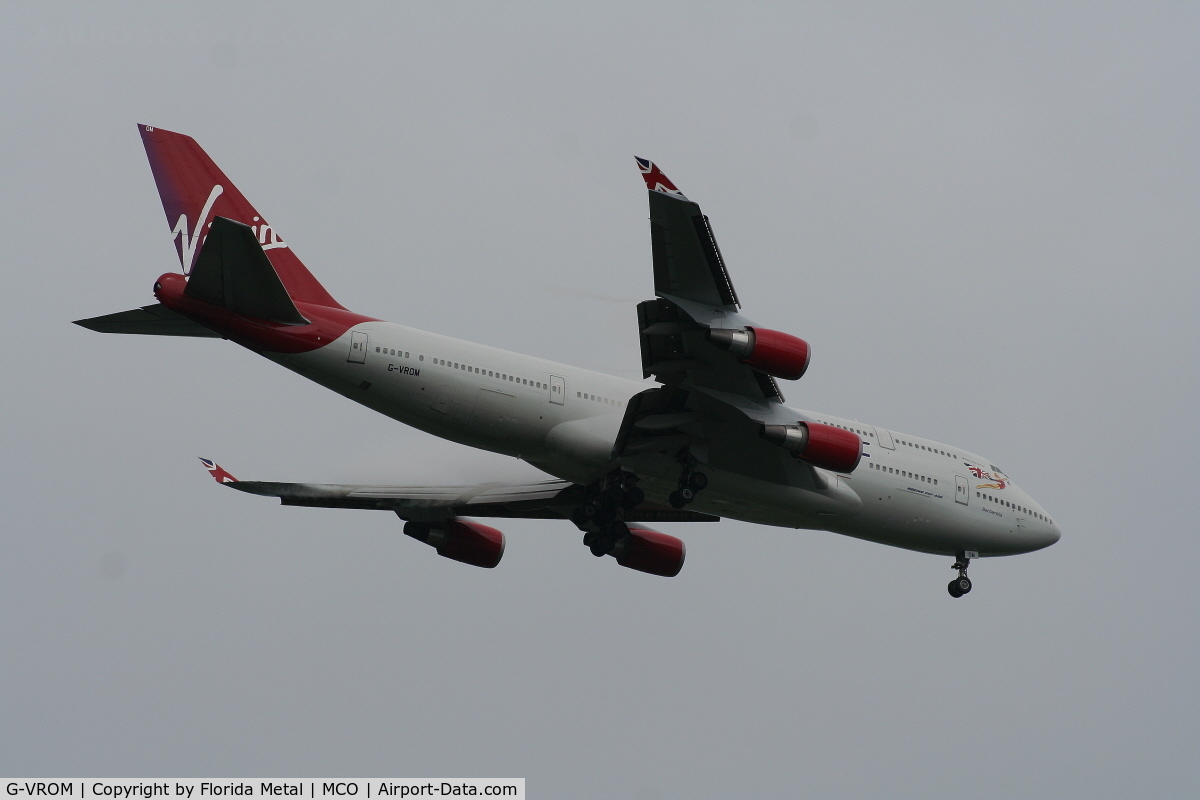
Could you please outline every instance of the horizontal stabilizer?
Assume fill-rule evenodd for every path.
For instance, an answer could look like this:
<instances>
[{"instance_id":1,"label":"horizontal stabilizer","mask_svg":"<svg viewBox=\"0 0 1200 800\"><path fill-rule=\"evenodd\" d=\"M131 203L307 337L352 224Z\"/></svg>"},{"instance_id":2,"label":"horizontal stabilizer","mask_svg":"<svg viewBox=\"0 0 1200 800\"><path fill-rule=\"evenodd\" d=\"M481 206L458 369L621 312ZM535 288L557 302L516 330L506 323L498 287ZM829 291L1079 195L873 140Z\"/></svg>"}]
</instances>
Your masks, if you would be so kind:
<instances>
[{"instance_id":1,"label":"horizontal stabilizer","mask_svg":"<svg viewBox=\"0 0 1200 800\"><path fill-rule=\"evenodd\" d=\"M218 334L167 308L159 303L140 308L93 318L75 321L76 324L97 332L168 336L181 336L219 338Z\"/></svg>"},{"instance_id":2,"label":"horizontal stabilizer","mask_svg":"<svg viewBox=\"0 0 1200 800\"><path fill-rule=\"evenodd\" d=\"M226 309L243 316L295 325L305 325L310 323L300 314L254 233L249 226L218 216L213 221L189 278L184 294Z\"/></svg>"}]
</instances>

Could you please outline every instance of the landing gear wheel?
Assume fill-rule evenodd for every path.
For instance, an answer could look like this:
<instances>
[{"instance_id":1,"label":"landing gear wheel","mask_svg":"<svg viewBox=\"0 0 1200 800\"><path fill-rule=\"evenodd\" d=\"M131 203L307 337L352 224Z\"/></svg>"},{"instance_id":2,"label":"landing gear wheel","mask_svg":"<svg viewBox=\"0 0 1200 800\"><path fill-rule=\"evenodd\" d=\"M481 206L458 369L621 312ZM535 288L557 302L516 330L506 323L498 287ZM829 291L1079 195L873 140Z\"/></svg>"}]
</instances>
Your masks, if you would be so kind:
<instances>
[{"instance_id":1,"label":"landing gear wheel","mask_svg":"<svg viewBox=\"0 0 1200 800\"><path fill-rule=\"evenodd\" d=\"M590 542L585 536L585 542L594 556L600 557L612 553L620 541L630 533L625 523L615 522L608 525L602 530L591 535Z\"/></svg>"},{"instance_id":2,"label":"landing gear wheel","mask_svg":"<svg viewBox=\"0 0 1200 800\"><path fill-rule=\"evenodd\" d=\"M684 499L680 491L673 491L668 498L670 504L673 508L680 509L684 508L687 504L687 500Z\"/></svg>"},{"instance_id":3,"label":"landing gear wheel","mask_svg":"<svg viewBox=\"0 0 1200 800\"><path fill-rule=\"evenodd\" d=\"M701 491L707 487L708 483L708 478L706 474L701 472L693 472L688 480L688 487L695 492Z\"/></svg>"},{"instance_id":4,"label":"landing gear wheel","mask_svg":"<svg viewBox=\"0 0 1200 800\"><path fill-rule=\"evenodd\" d=\"M642 504L645 500L645 495L644 491L637 487L633 487L626 492L622 501L622 506L627 510L631 510Z\"/></svg>"},{"instance_id":5,"label":"landing gear wheel","mask_svg":"<svg viewBox=\"0 0 1200 800\"><path fill-rule=\"evenodd\" d=\"M956 552L956 558L952 568L958 571L958 576L948 586L948 591L953 597L958 598L970 592L973 584L966 574L971 559L979 557L977 551L963 551Z\"/></svg>"}]
</instances>

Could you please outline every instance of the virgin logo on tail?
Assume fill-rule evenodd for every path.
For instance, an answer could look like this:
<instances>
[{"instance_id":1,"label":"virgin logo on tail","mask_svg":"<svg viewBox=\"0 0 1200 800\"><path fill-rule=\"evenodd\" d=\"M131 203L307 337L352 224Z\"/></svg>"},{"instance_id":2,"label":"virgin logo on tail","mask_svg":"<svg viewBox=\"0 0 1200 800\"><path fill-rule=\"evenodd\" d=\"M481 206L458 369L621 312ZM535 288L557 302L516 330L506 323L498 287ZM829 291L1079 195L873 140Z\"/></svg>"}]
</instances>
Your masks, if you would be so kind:
<instances>
[{"instance_id":1,"label":"virgin logo on tail","mask_svg":"<svg viewBox=\"0 0 1200 800\"><path fill-rule=\"evenodd\" d=\"M212 189L200 212L198 223L189 235L187 214L181 214L172 231L172 239L180 238L180 256L184 274L189 274L194 264L194 259L199 246L203 241L202 231L211 225L214 205L224 190L218 183ZM288 247L279 237L275 230L255 215L250 226L255 233L264 250Z\"/></svg>"}]
</instances>

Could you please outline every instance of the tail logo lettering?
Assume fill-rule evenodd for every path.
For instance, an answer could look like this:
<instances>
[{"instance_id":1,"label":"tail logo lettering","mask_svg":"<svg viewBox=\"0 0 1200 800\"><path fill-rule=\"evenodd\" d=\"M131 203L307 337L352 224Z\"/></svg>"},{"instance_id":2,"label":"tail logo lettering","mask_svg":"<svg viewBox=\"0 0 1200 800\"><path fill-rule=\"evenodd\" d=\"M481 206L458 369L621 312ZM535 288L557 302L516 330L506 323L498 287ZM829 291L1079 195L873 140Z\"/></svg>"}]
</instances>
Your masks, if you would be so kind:
<instances>
[{"instance_id":1,"label":"tail logo lettering","mask_svg":"<svg viewBox=\"0 0 1200 800\"><path fill-rule=\"evenodd\" d=\"M179 238L180 242L179 248L182 267L185 275L190 274L197 249L201 239L201 231L207 225L211 224L210 214L217 199L223 191L223 187L218 184L213 187L201 211L197 224L189 236L187 215L182 213L172 231L172 239Z\"/></svg>"},{"instance_id":2,"label":"tail logo lettering","mask_svg":"<svg viewBox=\"0 0 1200 800\"><path fill-rule=\"evenodd\" d=\"M216 184L212 189L201 210L196 226L189 231L189 223L186 213L181 215L171 232L173 240L179 239L179 252L184 274L189 275L193 267L196 254L205 237L204 232L211 224L215 203L224 190L222 185ZM272 227L255 215L250 226L264 250L288 247Z\"/></svg>"}]
</instances>

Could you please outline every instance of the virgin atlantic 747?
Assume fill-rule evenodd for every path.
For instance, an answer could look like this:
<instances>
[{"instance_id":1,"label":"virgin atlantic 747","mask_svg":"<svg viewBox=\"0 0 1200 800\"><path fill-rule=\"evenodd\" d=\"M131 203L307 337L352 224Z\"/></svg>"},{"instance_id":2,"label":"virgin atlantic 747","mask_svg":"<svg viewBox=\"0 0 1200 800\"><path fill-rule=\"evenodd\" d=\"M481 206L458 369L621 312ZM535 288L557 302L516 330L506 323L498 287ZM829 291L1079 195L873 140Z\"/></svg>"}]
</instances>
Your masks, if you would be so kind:
<instances>
[{"instance_id":1,"label":"virgin atlantic 747","mask_svg":"<svg viewBox=\"0 0 1200 800\"><path fill-rule=\"evenodd\" d=\"M99 332L225 338L392 419L462 444L520 458L554 477L536 483L441 486L343 485L239 481L212 461L201 460L218 482L244 492L280 498L284 505L390 510L404 520L403 532L451 559L481 567L496 567L505 551L503 533L472 518L559 519L578 527L593 556L613 556L619 565L667 578L680 573L686 553L682 540L647 527L647 523L718 521L722 517L797 529L818 529L921 552L953 557L957 576L947 587L954 598L971 591L967 567L972 558L1022 554L1054 544L1061 533L1046 511L990 460L959 447L785 404L777 380L800 380L810 363L808 343L745 318L708 219L650 160L635 160L648 189L654 298L637 304L643 381L634 381L423 331L351 312L337 302L191 137L147 126L139 128L183 269L160 276L152 287L157 304L77 322Z\"/></svg>"}]
</instances>

